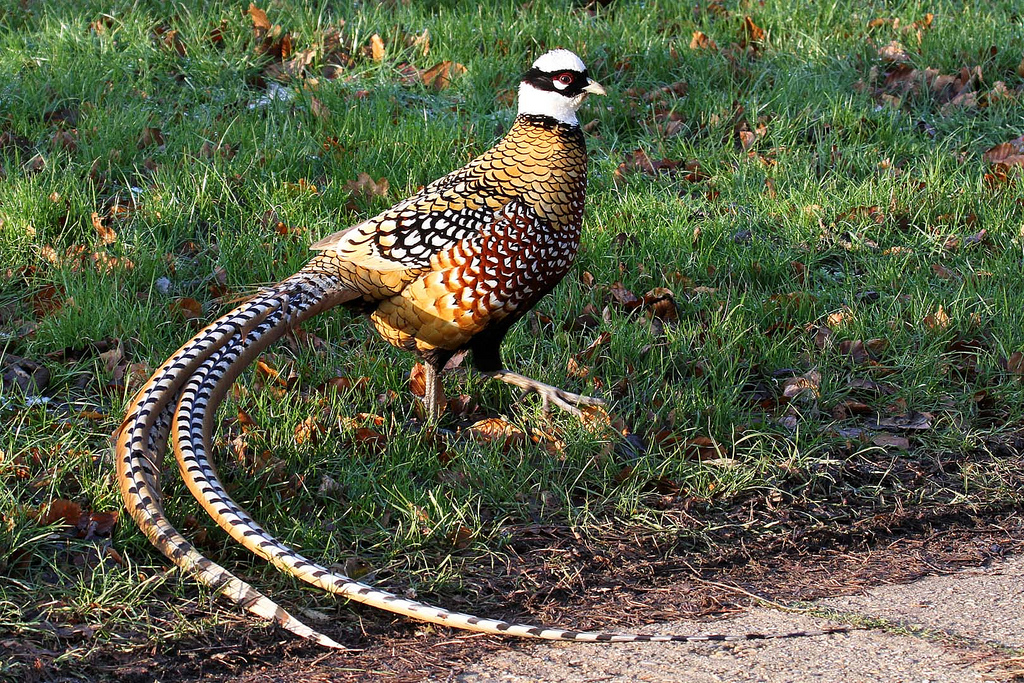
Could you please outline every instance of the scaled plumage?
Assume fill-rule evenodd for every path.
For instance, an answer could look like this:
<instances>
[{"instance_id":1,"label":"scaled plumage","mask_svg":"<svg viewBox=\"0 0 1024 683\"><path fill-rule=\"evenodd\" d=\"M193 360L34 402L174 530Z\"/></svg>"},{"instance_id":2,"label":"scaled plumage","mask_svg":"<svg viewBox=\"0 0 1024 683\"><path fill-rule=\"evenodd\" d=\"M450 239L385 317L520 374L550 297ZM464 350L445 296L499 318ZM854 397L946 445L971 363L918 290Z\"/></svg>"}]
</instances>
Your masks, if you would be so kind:
<instances>
[{"instance_id":1,"label":"scaled plumage","mask_svg":"<svg viewBox=\"0 0 1024 683\"><path fill-rule=\"evenodd\" d=\"M520 89L520 113L510 131L494 148L379 215L313 244L318 253L303 269L210 324L166 361L136 396L117 435L115 451L117 474L126 507L154 545L176 564L247 609L331 648L342 646L305 625L225 569L205 558L165 519L159 473L169 438L184 481L208 514L239 543L295 577L355 601L435 623L490 633L575 641L714 640L793 636L644 636L582 632L514 624L457 613L411 601L355 581L304 558L260 527L226 492L209 457L216 410L234 379L262 350L296 324L328 308L342 304L366 312L384 339L423 358L428 367L427 414L435 420L443 400L438 376L446 361L458 350L471 350L476 368L497 379L540 393L544 400L572 411L597 402L505 370L499 350L506 331L566 275L578 249L586 183L586 151L575 113L588 93L604 93L575 54L559 49L543 55L524 76Z\"/></svg>"}]
</instances>

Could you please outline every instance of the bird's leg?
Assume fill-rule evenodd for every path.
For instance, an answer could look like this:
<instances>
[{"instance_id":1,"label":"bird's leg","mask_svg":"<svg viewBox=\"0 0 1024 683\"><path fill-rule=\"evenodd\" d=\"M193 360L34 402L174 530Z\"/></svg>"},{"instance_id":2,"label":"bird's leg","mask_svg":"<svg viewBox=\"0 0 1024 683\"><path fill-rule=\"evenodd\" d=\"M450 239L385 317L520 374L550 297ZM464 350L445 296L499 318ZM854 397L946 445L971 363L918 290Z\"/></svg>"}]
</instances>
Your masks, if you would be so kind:
<instances>
[{"instance_id":1,"label":"bird's leg","mask_svg":"<svg viewBox=\"0 0 1024 683\"><path fill-rule=\"evenodd\" d=\"M441 376L444 368L452 354L435 350L431 353L424 354L422 358L424 369L425 391L423 399L426 417L428 423L437 423L446 405L446 400Z\"/></svg>"},{"instance_id":2,"label":"bird's leg","mask_svg":"<svg viewBox=\"0 0 1024 683\"><path fill-rule=\"evenodd\" d=\"M582 411L576 406L597 406L604 405L604 401L599 399L569 392L554 386L534 380L521 374L502 369L495 371L486 371L482 373L487 376L518 387L527 392L536 392L541 398L544 411L548 413L551 403L578 417L582 416Z\"/></svg>"}]
</instances>

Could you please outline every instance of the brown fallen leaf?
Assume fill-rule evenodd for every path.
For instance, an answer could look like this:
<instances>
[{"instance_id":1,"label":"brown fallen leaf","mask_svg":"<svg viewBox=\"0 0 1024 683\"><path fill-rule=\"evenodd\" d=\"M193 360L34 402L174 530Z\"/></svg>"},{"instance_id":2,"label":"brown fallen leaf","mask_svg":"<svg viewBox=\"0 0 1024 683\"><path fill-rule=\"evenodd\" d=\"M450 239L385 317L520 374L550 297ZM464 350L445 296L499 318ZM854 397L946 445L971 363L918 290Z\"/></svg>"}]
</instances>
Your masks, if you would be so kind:
<instances>
[{"instance_id":1,"label":"brown fallen leaf","mask_svg":"<svg viewBox=\"0 0 1024 683\"><path fill-rule=\"evenodd\" d=\"M949 316L944 310L943 306L940 304L936 311L925 316L922 322L926 328L932 331L937 331L945 329L949 326L951 321Z\"/></svg>"},{"instance_id":2,"label":"brown fallen leaf","mask_svg":"<svg viewBox=\"0 0 1024 683\"><path fill-rule=\"evenodd\" d=\"M327 427L314 416L310 416L299 423L294 430L294 439L297 444L301 445L307 443L314 445L318 443L321 436L327 432Z\"/></svg>"},{"instance_id":3,"label":"brown fallen leaf","mask_svg":"<svg viewBox=\"0 0 1024 683\"><path fill-rule=\"evenodd\" d=\"M91 214L91 221L94 228L101 241L105 245L110 245L117 241L117 234L114 229L104 224L100 216L96 211Z\"/></svg>"},{"instance_id":4,"label":"brown fallen leaf","mask_svg":"<svg viewBox=\"0 0 1024 683\"><path fill-rule=\"evenodd\" d=\"M885 61L892 63L905 63L910 61L910 57L907 53L902 45L898 41L894 40L878 49L878 56Z\"/></svg>"},{"instance_id":5,"label":"brown fallen leaf","mask_svg":"<svg viewBox=\"0 0 1024 683\"><path fill-rule=\"evenodd\" d=\"M315 97L311 97L310 100L311 111L316 118L325 119L329 119L331 115L329 108L321 102L321 100Z\"/></svg>"},{"instance_id":6,"label":"brown fallen leaf","mask_svg":"<svg viewBox=\"0 0 1024 683\"><path fill-rule=\"evenodd\" d=\"M265 11L256 7L255 3L250 3L249 7L247 12L251 19L253 27L256 31L269 31L271 28L271 24Z\"/></svg>"},{"instance_id":7,"label":"brown fallen leaf","mask_svg":"<svg viewBox=\"0 0 1024 683\"><path fill-rule=\"evenodd\" d=\"M370 39L370 50L373 61L378 62L382 62L385 56L385 47L382 39L379 34L374 33Z\"/></svg>"},{"instance_id":8,"label":"brown fallen leaf","mask_svg":"<svg viewBox=\"0 0 1024 683\"><path fill-rule=\"evenodd\" d=\"M711 438L703 436L700 436L686 440L684 445L687 456L702 461L714 460L726 457L726 452L724 448Z\"/></svg>"},{"instance_id":9,"label":"brown fallen leaf","mask_svg":"<svg viewBox=\"0 0 1024 683\"><path fill-rule=\"evenodd\" d=\"M452 79L456 78L466 73L467 69L462 64L446 60L441 62L421 73L421 79L424 85L437 91L444 90L450 86Z\"/></svg>"},{"instance_id":10,"label":"brown fallen leaf","mask_svg":"<svg viewBox=\"0 0 1024 683\"><path fill-rule=\"evenodd\" d=\"M72 299L66 297L65 291L62 285L58 284L46 284L34 291L30 298L31 306L36 317L41 318L53 313L59 310L70 303L74 303Z\"/></svg>"},{"instance_id":11,"label":"brown fallen leaf","mask_svg":"<svg viewBox=\"0 0 1024 683\"><path fill-rule=\"evenodd\" d=\"M851 320L853 316L852 310L845 306L840 309L829 314L826 319L828 326L833 330L839 329Z\"/></svg>"},{"instance_id":12,"label":"brown fallen leaf","mask_svg":"<svg viewBox=\"0 0 1024 683\"><path fill-rule=\"evenodd\" d=\"M188 322L201 320L203 316L202 304L194 298L188 297L179 297L167 305L171 313L181 320Z\"/></svg>"},{"instance_id":13,"label":"brown fallen leaf","mask_svg":"<svg viewBox=\"0 0 1024 683\"><path fill-rule=\"evenodd\" d=\"M236 422L241 429L243 434L251 433L258 429L258 425L254 419L243 409L239 408L237 412Z\"/></svg>"},{"instance_id":14,"label":"brown fallen leaf","mask_svg":"<svg viewBox=\"0 0 1024 683\"><path fill-rule=\"evenodd\" d=\"M27 174L34 174L42 171L46 166L46 161L42 154L38 153L27 160L22 166L22 171Z\"/></svg>"},{"instance_id":15,"label":"brown fallen leaf","mask_svg":"<svg viewBox=\"0 0 1024 683\"><path fill-rule=\"evenodd\" d=\"M353 390L358 392L365 393L371 388L371 381L369 377L362 376L354 379L347 377L332 377L316 388L316 391L320 393L327 393L331 391L339 392Z\"/></svg>"},{"instance_id":16,"label":"brown fallen leaf","mask_svg":"<svg viewBox=\"0 0 1024 683\"><path fill-rule=\"evenodd\" d=\"M874 408L868 404L852 399L845 399L834 406L831 410L832 417L837 420L843 420L855 415L864 415L873 414L876 412Z\"/></svg>"},{"instance_id":17,"label":"brown fallen leaf","mask_svg":"<svg viewBox=\"0 0 1024 683\"><path fill-rule=\"evenodd\" d=\"M61 522L67 525L74 526L77 524L83 513L81 506L77 503L64 499L53 499L45 509L41 507L35 518L40 524L45 526Z\"/></svg>"},{"instance_id":18,"label":"brown fallen leaf","mask_svg":"<svg viewBox=\"0 0 1024 683\"><path fill-rule=\"evenodd\" d=\"M137 147L140 150L154 145L160 147L165 145L165 141L161 130L155 127L145 126L140 135Z\"/></svg>"},{"instance_id":19,"label":"brown fallen leaf","mask_svg":"<svg viewBox=\"0 0 1024 683\"><path fill-rule=\"evenodd\" d=\"M152 29L151 37L156 44L169 51L175 52L181 57L187 56L187 52L185 44L178 31L167 26L160 24Z\"/></svg>"},{"instance_id":20,"label":"brown fallen leaf","mask_svg":"<svg viewBox=\"0 0 1024 683\"><path fill-rule=\"evenodd\" d=\"M878 446L885 447L893 447L902 450L909 450L910 446L909 438L893 434L878 434L871 439L872 443Z\"/></svg>"},{"instance_id":21,"label":"brown fallen leaf","mask_svg":"<svg viewBox=\"0 0 1024 683\"><path fill-rule=\"evenodd\" d=\"M612 298L617 305L624 310L631 311L642 305L643 300L628 289L620 282L614 282L609 289Z\"/></svg>"},{"instance_id":22,"label":"brown fallen leaf","mask_svg":"<svg viewBox=\"0 0 1024 683\"><path fill-rule=\"evenodd\" d=\"M930 413L911 410L904 414L887 417L882 417L868 420L865 426L869 429L877 429L915 431L931 430L933 415Z\"/></svg>"},{"instance_id":23,"label":"brown fallen leaf","mask_svg":"<svg viewBox=\"0 0 1024 683\"><path fill-rule=\"evenodd\" d=\"M638 172L646 175L673 174L682 162L665 158L659 160L653 159L643 150L637 149L627 155L614 172L614 177L620 179L627 175ZM687 161L687 166L691 163Z\"/></svg>"},{"instance_id":24,"label":"brown fallen leaf","mask_svg":"<svg viewBox=\"0 0 1024 683\"><path fill-rule=\"evenodd\" d=\"M604 331L586 348L573 356L581 362L588 362L593 359L598 350L610 343L612 336L610 332Z\"/></svg>"},{"instance_id":25,"label":"brown fallen leaf","mask_svg":"<svg viewBox=\"0 0 1024 683\"><path fill-rule=\"evenodd\" d=\"M1012 353L1007 360L1007 369L1010 373L1019 377L1024 377L1024 352L1018 351Z\"/></svg>"},{"instance_id":26,"label":"brown fallen leaf","mask_svg":"<svg viewBox=\"0 0 1024 683\"><path fill-rule=\"evenodd\" d=\"M457 549L464 549L470 545L475 535L473 531L464 525L460 525L448 534L448 541Z\"/></svg>"},{"instance_id":27,"label":"brown fallen leaf","mask_svg":"<svg viewBox=\"0 0 1024 683\"><path fill-rule=\"evenodd\" d=\"M821 373L813 369L803 375L789 378L783 384L783 396L791 400L797 398L805 393L814 398L820 397L820 391Z\"/></svg>"},{"instance_id":28,"label":"brown fallen leaf","mask_svg":"<svg viewBox=\"0 0 1024 683\"><path fill-rule=\"evenodd\" d=\"M500 444L505 450L514 445L518 445L526 442L527 436L524 431L501 418L486 418L471 425L467 430L471 438L479 443L488 444Z\"/></svg>"},{"instance_id":29,"label":"brown fallen leaf","mask_svg":"<svg viewBox=\"0 0 1024 683\"><path fill-rule=\"evenodd\" d=\"M76 137L77 131L73 129L69 131L59 127L52 135L50 139L50 144L54 147L72 152L77 151L78 143Z\"/></svg>"},{"instance_id":30,"label":"brown fallen leaf","mask_svg":"<svg viewBox=\"0 0 1024 683\"><path fill-rule=\"evenodd\" d=\"M51 373L44 365L29 359L16 356L5 352L0 358L0 387L6 396L16 393L28 396L41 394L49 385Z\"/></svg>"},{"instance_id":31,"label":"brown fallen leaf","mask_svg":"<svg viewBox=\"0 0 1024 683\"><path fill-rule=\"evenodd\" d=\"M567 376L579 379L585 379L590 376L591 370L589 367L581 363L580 360L575 357L570 357L567 362L566 372Z\"/></svg>"},{"instance_id":32,"label":"brown fallen leaf","mask_svg":"<svg viewBox=\"0 0 1024 683\"><path fill-rule=\"evenodd\" d=\"M852 222L860 222L866 219L877 224L881 224L885 222L885 213L877 206L874 205L870 206L859 206L852 208L837 216L836 220L848 220Z\"/></svg>"},{"instance_id":33,"label":"brown fallen leaf","mask_svg":"<svg viewBox=\"0 0 1024 683\"><path fill-rule=\"evenodd\" d=\"M701 31L694 31L689 46L691 50L707 49L708 50L714 51L718 50L718 47L714 40L713 40Z\"/></svg>"},{"instance_id":34,"label":"brown fallen leaf","mask_svg":"<svg viewBox=\"0 0 1024 683\"><path fill-rule=\"evenodd\" d=\"M748 45L756 47L762 46L766 38L766 34L764 30L755 24L753 20L750 16L745 16L743 24L743 39L740 47L747 47Z\"/></svg>"},{"instance_id":35,"label":"brown fallen leaf","mask_svg":"<svg viewBox=\"0 0 1024 683\"><path fill-rule=\"evenodd\" d=\"M839 351L850 356L855 363L864 363L868 361L873 361L877 358L877 354L886 349L888 345L887 341L883 339L871 339L866 341L862 340L850 340L844 341L839 344Z\"/></svg>"},{"instance_id":36,"label":"brown fallen leaf","mask_svg":"<svg viewBox=\"0 0 1024 683\"><path fill-rule=\"evenodd\" d=\"M376 197L386 196L389 191L389 181L382 177L375 182L370 175L364 172L360 172L355 180L346 181L345 187L352 195L352 197L364 200L371 200ZM352 210L357 210L361 207L351 204L345 208Z\"/></svg>"},{"instance_id":37,"label":"brown fallen leaf","mask_svg":"<svg viewBox=\"0 0 1024 683\"><path fill-rule=\"evenodd\" d=\"M410 391L414 396L421 397L425 397L426 387L426 369L423 363L416 362L413 366L410 372L409 385Z\"/></svg>"},{"instance_id":38,"label":"brown fallen leaf","mask_svg":"<svg viewBox=\"0 0 1024 683\"><path fill-rule=\"evenodd\" d=\"M670 289L663 287L657 287L644 294L642 302L650 317L667 322L674 322L678 320L678 308L673 293Z\"/></svg>"},{"instance_id":39,"label":"brown fallen leaf","mask_svg":"<svg viewBox=\"0 0 1024 683\"><path fill-rule=\"evenodd\" d=\"M997 165L1007 168L1013 166L1024 166L1024 135L1014 139L1014 140L998 144L983 153L982 157L985 162L993 165Z\"/></svg>"}]
</instances>

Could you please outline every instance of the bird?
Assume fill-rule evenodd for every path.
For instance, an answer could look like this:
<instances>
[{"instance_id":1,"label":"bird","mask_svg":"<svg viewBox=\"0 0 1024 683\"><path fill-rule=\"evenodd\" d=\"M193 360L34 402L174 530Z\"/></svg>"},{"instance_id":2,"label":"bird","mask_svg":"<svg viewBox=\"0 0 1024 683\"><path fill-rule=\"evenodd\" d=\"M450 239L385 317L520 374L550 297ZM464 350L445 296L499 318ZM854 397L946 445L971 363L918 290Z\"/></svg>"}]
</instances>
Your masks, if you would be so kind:
<instances>
[{"instance_id":1,"label":"bird","mask_svg":"<svg viewBox=\"0 0 1024 683\"><path fill-rule=\"evenodd\" d=\"M752 636L651 636L577 631L513 623L463 614L409 600L354 580L302 556L262 528L226 493L210 457L216 410L234 380L269 345L298 324L327 309L341 305L367 315L382 339L419 357L426 368L425 414L436 422L445 400L439 376L448 360L461 351L470 351L474 367L485 375L540 395L545 407L553 405L578 415L582 407L599 405L601 400L572 393L506 369L500 347L509 329L561 281L571 268L579 246L587 180L587 146L576 114L588 96L606 94L578 56L569 50L555 49L540 56L520 79L517 115L508 133L488 151L376 216L319 240L310 247L316 254L299 272L263 290L205 327L162 364L133 399L115 438L116 475L127 510L149 539L170 560L245 609L329 648L344 647L306 624L246 582L201 554L164 515L160 482L163 458L170 446L186 485L206 512L236 541L292 576L353 601L425 621L487 633L560 640L602 641L747 639ZM804 632L757 638L815 634Z\"/></svg>"}]
</instances>

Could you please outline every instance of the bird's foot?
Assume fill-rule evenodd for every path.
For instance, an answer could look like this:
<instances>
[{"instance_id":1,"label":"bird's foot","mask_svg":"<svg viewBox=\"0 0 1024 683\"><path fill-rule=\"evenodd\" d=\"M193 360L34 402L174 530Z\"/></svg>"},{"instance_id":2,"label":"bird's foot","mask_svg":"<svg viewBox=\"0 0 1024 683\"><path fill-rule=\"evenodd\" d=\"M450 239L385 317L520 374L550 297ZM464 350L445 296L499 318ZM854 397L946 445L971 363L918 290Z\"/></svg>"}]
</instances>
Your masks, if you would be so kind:
<instances>
[{"instance_id":1,"label":"bird's foot","mask_svg":"<svg viewBox=\"0 0 1024 683\"><path fill-rule=\"evenodd\" d=\"M605 404L603 400L566 391L556 387L507 370L500 370L493 372L486 372L485 375L520 388L527 392L537 393L541 398L544 412L549 412L552 404L578 417L583 417L583 413L579 407L586 407L601 406Z\"/></svg>"}]
</instances>

